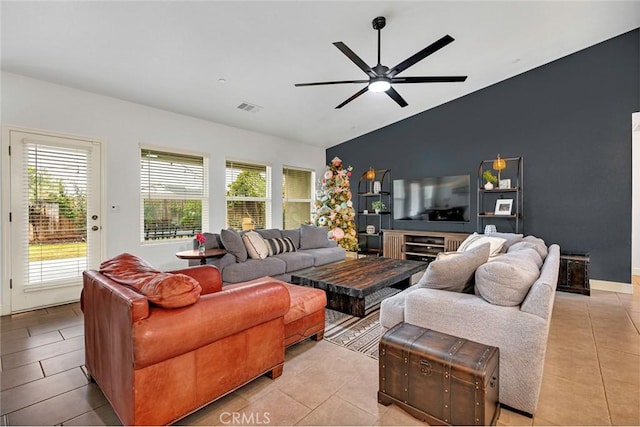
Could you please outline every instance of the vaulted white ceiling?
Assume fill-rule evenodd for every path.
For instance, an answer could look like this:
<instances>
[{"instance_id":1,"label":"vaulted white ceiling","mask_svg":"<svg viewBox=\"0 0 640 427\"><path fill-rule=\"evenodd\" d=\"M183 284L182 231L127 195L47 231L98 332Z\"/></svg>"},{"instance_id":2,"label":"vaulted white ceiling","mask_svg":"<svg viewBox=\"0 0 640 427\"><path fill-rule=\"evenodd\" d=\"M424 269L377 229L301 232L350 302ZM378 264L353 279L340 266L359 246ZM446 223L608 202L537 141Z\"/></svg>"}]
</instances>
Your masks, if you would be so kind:
<instances>
[{"instance_id":1,"label":"vaulted white ceiling","mask_svg":"<svg viewBox=\"0 0 640 427\"><path fill-rule=\"evenodd\" d=\"M235 1L45 2L1 2L1 58L3 70L212 121L323 147L335 145L418 113L572 53L640 26L640 2L588 1L395 1L391 2L371 1ZM333 108L365 86L353 84L295 88L294 83L321 81L366 79L366 75L331 43L341 40L372 67L377 63L377 35L370 22L377 16L385 16L388 22L382 32L381 63L392 67L448 33L456 40L404 72L400 76L468 75L465 83L405 84L394 86L410 105L402 109L384 93L366 93L341 109ZM245 101L263 108L254 114L236 107Z\"/></svg>"}]
</instances>

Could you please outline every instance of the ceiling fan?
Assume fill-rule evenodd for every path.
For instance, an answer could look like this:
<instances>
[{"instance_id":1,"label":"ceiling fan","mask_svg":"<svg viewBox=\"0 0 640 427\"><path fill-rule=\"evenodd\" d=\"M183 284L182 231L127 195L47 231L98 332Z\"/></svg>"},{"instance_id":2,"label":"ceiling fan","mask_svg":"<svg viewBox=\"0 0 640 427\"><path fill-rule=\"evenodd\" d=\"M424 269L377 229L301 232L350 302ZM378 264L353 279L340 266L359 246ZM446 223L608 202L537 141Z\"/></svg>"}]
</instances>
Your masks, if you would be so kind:
<instances>
[{"instance_id":1,"label":"ceiling fan","mask_svg":"<svg viewBox=\"0 0 640 427\"><path fill-rule=\"evenodd\" d=\"M420 77L395 77L400 73L455 40L450 35L446 35L437 41L418 52L392 68L380 64L380 50L381 30L386 26L386 18L377 16L372 22L373 28L378 31L378 64L373 67L368 66L364 61L342 42L332 43L363 71L369 76L369 80L353 80L307 83L296 83L295 87L356 83L368 83L365 87L337 106L337 110L368 91L375 92L386 92L401 108L409 105L393 87L392 84L419 83L464 82L468 76L442 76Z\"/></svg>"}]
</instances>

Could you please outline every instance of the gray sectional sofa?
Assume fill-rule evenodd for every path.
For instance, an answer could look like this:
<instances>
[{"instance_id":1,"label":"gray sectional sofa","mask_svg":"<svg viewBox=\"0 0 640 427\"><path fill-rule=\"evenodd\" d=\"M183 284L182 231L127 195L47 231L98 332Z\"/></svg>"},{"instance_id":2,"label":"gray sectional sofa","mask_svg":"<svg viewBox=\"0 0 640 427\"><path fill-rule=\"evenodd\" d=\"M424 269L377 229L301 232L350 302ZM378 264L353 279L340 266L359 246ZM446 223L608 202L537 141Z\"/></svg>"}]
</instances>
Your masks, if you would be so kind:
<instances>
[{"instance_id":1,"label":"gray sectional sofa","mask_svg":"<svg viewBox=\"0 0 640 427\"><path fill-rule=\"evenodd\" d=\"M468 270L475 284L468 293L444 289L446 284L442 277L454 277L470 265L447 265L446 257L431 263L425 274L417 284L383 301L381 305L380 320L384 332L401 321L500 348L500 403L530 414L535 414L541 387L547 341L559 270L560 248L555 244L548 247L541 240L531 236L513 235L507 236L509 246L488 259L489 243L485 248L484 261ZM446 267L455 267L453 272L442 273ZM431 268L430 278L441 277L436 280L424 279ZM477 257L476 253L466 257L470 258Z\"/></svg>"},{"instance_id":2,"label":"gray sectional sofa","mask_svg":"<svg viewBox=\"0 0 640 427\"><path fill-rule=\"evenodd\" d=\"M290 239L293 244L293 250L268 256L263 259L255 259L250 257L245 244L242 238L245 232L237 232L233 230L223 230L219 233L203 233L206 238L205 248L225 248L228 253L220 258L208 258L206 263L218 267L221 271L224 284L243 282L266 276L270 276L283 281L290 281L292 272L307 268L344 260L346 256L346 251L337 245L335 241L327 239L327 228L302 225L299 229L285 230L274 229L260 230L254 230L265 239ZM191 260L190 265L198 264L198 260ZM194 250L198 244L194 239Z\"/></svg>"}]
</instances>

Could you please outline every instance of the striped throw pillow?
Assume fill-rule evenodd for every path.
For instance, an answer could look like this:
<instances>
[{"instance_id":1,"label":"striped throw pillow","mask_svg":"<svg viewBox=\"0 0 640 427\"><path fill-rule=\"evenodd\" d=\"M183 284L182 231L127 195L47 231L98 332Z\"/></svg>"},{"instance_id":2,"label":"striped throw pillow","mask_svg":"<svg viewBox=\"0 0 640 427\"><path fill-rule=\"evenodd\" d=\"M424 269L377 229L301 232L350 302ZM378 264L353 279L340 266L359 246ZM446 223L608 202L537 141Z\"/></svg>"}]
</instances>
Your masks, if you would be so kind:
<instances>
[{"instance_id":1,"label":"striped throw pillow","mask_svg":"<svg viewBox=\"0 0 640 427\"><path fill-rule=\"evenodd\" d=\"M268 256L271 256L287 252L295 252L296 249L293 243L292 239L287 237L288 238L277 238L265 239L268 249Z\"/></svg>"}]
</instances>

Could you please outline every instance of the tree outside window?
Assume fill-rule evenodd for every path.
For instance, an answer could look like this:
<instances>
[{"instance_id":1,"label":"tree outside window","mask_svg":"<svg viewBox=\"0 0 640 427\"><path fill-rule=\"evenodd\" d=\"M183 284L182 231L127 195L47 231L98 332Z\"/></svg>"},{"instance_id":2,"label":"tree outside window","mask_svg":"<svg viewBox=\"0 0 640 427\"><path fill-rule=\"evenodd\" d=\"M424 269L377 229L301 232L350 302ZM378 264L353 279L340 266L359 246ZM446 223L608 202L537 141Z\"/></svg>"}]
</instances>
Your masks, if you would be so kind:
<instances>
[{"instance_id":1,"label":"tree outside window","mask_svg":"<svg viewBox=\"0 0 640 427\"><path fill-rule=\"evenodd\" d=\"M264 229L268 227L270 215L270 168L266 166L227 161L226 169L227 203L227 227L239 230Z\"/></svg>"}]
</instances>

